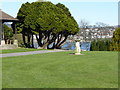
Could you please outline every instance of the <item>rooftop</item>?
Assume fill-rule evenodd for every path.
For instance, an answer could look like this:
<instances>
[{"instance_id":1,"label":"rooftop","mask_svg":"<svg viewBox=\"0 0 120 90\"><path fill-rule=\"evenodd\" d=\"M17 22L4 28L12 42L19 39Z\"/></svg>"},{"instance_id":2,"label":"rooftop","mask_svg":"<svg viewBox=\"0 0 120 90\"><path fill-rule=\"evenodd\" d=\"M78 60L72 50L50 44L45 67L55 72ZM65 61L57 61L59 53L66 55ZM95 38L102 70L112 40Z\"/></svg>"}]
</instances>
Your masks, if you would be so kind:
<instances>
[{"instance_id":1,"label":"rooftop","mask_svg":"<svg viewBox=\"0 0 120 90\"><path fill-rule=\"evenodd\" d=\"M4 22L12 22L17 21L19 20L15 18L6 13L1 10L0 11L0 20L2 20Z\"/></svg>"}]
</instances>

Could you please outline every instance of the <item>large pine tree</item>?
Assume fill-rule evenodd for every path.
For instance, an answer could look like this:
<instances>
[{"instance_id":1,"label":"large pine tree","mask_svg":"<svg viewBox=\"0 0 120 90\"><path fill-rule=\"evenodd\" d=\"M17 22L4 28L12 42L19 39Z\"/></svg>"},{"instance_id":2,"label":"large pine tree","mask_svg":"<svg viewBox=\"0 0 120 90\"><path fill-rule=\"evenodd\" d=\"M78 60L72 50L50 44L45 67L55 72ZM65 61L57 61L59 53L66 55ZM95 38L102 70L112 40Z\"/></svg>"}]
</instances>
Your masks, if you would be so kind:
<instances>
[{"instance_id":1,"label":"large pine tree","mask_svg":"<svg viewBox=\"0 0 120 90\"><path fill-rule=\"evenodd\" d=\"M20 21L20 22L17 26L19 30L23 35L23 39L25 44L27 43L30 47L30 41L33 35L33 34L37 36L36 37L38 42L39 47L44 48L49 48L49 45L52 44L53 44L53 47L51 48L61 48L61 47L64 43L69 35L73 35L77 33L79 30L78 24L77 23L73 17L71 15L68 9L64 9L58 6L53 4L50 2L35 2L31 3L26 3L22 5L18 13L17 17ZM25 40L25 36L27 36L28 37L27 42ZM65 5L64 8L66 8ZM33 38L32 41L33 43ZM38 36L39 34L39 38Z\"/></svg>"}]
</instances>

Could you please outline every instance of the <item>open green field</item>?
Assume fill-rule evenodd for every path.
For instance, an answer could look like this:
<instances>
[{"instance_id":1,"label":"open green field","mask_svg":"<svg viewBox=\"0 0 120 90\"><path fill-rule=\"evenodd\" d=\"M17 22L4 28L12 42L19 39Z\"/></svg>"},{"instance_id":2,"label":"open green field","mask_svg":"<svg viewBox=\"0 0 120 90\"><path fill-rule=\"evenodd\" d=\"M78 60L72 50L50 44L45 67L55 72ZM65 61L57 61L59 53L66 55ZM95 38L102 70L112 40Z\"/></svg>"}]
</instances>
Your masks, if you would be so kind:
<instances>
[{"instance_id":1,"label":"open green field","mask_svg":"<svg viewBox=\"0 0 120 90\"><path fill-rule=\"evenodd\" d=\"M18 48L16 49L10 49L2 50L1 49L0 54L3 53L3 54L6 53L11 53L24 52L33 51L46 50L44 49L40 49L28 48Z\"/></svg>"},{"instance_id":2,"label":"open green field","mask_svg":"<svg viewBox=\"0 0 120 90\"><path fill-rule=\"evenodd\" d=\"M71 52L65 52L49 53L33 55L24 56L10 57L3 58L2 64L3 68L3 88L117 88L118 86L118 52L106 52L100 51L102 52L93 51L90 52L81 52L86 55L80 55L78 56L74 55L70 55Z\"/></svg>"}]
</instances>

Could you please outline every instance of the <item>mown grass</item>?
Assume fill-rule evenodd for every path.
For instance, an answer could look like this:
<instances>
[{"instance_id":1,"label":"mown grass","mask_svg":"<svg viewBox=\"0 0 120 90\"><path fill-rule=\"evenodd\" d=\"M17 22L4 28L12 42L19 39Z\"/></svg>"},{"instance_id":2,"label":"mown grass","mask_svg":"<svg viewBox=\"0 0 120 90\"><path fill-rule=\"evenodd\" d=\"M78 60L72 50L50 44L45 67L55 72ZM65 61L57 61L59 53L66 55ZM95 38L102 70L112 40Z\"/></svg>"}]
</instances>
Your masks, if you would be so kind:
<instances>
[{"instance_id":1,"label":"mown grass","mask_svg":"<svg viewBox=\"0 0 120 90\"><path fill-rule=\"evenodd\" d=\"M46 49L40 49L28 48L18 48L16 49L10 49L2 50L1 49L0 54L3 53L1 54L7 53L11 53L24 52L35 51L44 50Z\"/></svg>"},{"instance_id":2,"label":"mown grass","mask_svg":"<svg viewBox=\"0 0 120 90\"><path fill-rule=\"evenodd\" d=\"M85 55L77 55L79 56L69 54L73 52L65 52L49 53L33 55L24 56L10 57L3 58L2 62L3 66L3 88L117 88L118 86L118 53L116 52L106 52L93 51L89 52L81 52Z\"/></svg>"}]
</instances>

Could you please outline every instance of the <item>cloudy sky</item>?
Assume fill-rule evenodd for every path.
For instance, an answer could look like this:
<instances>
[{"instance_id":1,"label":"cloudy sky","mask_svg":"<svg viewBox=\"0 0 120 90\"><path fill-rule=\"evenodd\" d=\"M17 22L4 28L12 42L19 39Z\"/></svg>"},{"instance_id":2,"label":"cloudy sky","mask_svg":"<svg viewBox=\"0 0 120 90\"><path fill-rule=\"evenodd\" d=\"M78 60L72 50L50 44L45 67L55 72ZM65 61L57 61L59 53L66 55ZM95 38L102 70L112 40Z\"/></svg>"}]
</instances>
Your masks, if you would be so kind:
<instances>
[{"instance_id":1,"label":"cloudy sky","mask_svg":"<svg viewBox=\"0 0 120 90\"><path fill-rule=\"evenodd\" d=\"M118 0L83 0L85 1L81 0L50 0L51 2L55 4L59 3L59 2L63 4L67 7L68 7L71 13L78 23L79 24L82 19L86 20L87 21L91 24L93 25L94 24L97 22L101 22L111 25L117 25L118 23ZM0 4L0 8L5 12L13 16L14 17L18 16L17 15L17 13L22 4L22 3L29 2L33 2L37 0L5 0Z\"/></svg>"}]
</instances>

